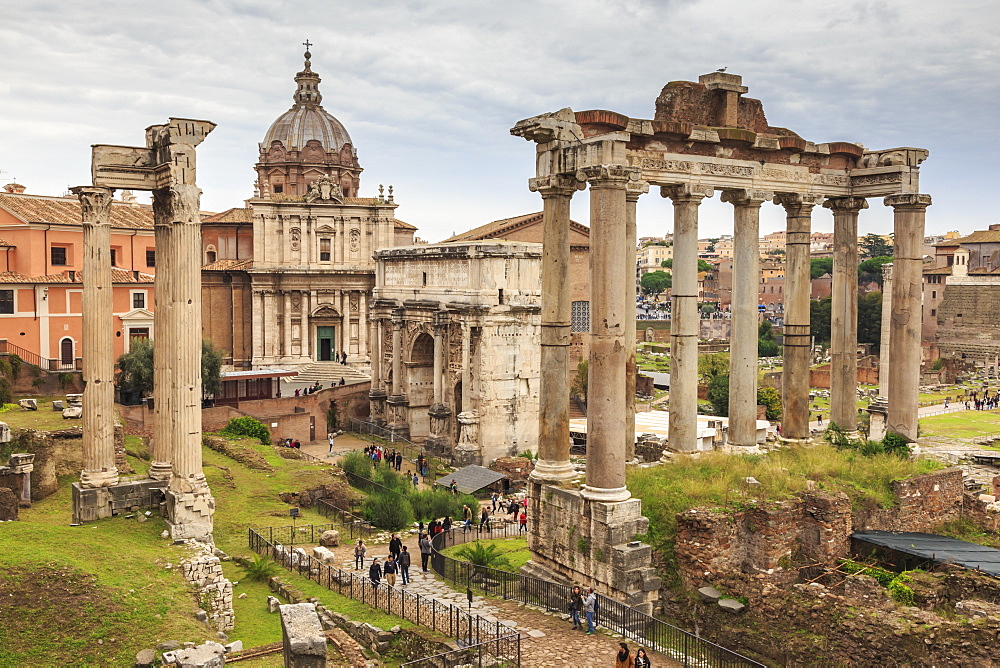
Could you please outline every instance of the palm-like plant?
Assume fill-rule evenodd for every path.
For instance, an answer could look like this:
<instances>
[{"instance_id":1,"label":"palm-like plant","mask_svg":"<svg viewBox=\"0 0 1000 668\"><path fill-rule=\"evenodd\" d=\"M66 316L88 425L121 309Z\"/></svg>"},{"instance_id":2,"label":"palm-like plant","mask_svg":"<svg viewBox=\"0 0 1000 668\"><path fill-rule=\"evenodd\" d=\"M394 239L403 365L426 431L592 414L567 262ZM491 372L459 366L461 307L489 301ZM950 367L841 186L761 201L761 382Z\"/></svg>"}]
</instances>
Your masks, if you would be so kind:
<instances>
[{"instance_id":1,"label":"palm-like plant","mask_svg":"<svg viewBox=\"0 0 1000 668\"><path fill-rule=\"evenodd\" d=\"M477 540L471 543L463 545L454 552L454 556L470 563L479 568L510 569L511 565L509 559L497 544L487 544Z\"/></svg>"}]
</instances>

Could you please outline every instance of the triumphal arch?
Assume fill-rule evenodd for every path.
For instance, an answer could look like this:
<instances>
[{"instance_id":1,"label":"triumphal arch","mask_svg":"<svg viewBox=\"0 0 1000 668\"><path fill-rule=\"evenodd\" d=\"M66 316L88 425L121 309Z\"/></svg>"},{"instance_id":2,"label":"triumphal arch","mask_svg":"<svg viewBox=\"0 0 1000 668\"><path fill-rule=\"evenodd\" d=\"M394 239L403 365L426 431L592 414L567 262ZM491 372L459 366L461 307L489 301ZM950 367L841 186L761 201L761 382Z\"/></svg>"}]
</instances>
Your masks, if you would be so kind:
<instances>
[{"instance_id":1,"label":"triumphal arch","mask_svg":"<svg viewBox=\"0 0 1000 668\"><path fill-rule=\"evenodd\" d=\"M532 476L533 529L528 543L534 555L528 569L574 580L586 580L640 608L651 607L660 583L650 569L650 548L630 539L646 529L639 499L632 499L625 483L626 462L631 460L635 329L634 292L635 209L638 198L655 186L675 209L671 339L671 398L669 408L669 450L686 454L697 450L697 236L699 203L716 192L733 207L735 249L732 306L729 443L736 450L756 447L759 208L769 201L784 208L787 224L783 398L783 436L793 442L807 440L810 349L809 298L811 212L817 204L833 210L835 239L832 320L832 419L848 431L856 429L857 224L868 198L880 197L894 212L895 249L888 379L888 429L912 441L916 438L920 352L921 270L925 212L931 197L919 192L918 168L929 152L907 147L875 151L853 142L814 143L785 128L769 126L760 101L746 96L741 76L717 71L690 82L667 83L656 100L654 119L638 119L604 109L576 112L568 108L520 121L510 132L536 144L536 173L528 188L541 194L544 206L544 233L538 464ZM570 337L569 260L569 202L575 191L590 187L591 243L591 344L589 375L586 482L577 489L569 457L568 350Z\"/></svg>"}]
</instances>

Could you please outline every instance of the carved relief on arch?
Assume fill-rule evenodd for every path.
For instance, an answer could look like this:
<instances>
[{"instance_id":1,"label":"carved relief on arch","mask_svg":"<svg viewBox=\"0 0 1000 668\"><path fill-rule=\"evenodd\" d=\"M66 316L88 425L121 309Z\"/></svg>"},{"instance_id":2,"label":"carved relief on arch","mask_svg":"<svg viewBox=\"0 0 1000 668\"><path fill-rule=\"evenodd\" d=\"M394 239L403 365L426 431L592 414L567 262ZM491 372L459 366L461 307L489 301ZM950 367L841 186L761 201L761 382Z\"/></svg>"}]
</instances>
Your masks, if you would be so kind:
<instances>
[{"instance_id":1,"label":"carved relief on arch","mask_svg":"<svg viewBox=\"0 0 1000 668\"><path fill-rule=\"evenodd\" d=\"M356 228L352 228L350 231L349 236L350 251L355 253L360 250L360 230Z\"/></svg>"},{"instance_id":2,"label":"carved relief on arch","mask_svg":"<svg viewBox=\"0 0 1000 668\"><path fill-rule=\"evenodd\" d=\"M333 319L338 319L342 316L337 309L328 304L322 304L313 310L311 317L313 320L326 318Z\"/></svg>"},{"instance_id":3,"label":"carved relief on arch","mask_svg":"<svg viewBox=\"0 0 1000 668\"><path fill-rule=\"evenodd\" d=\"M290 240L290 249L293 251L297 251L300 249L301 235L301 231L299 227L291 227L289 236Z\"/></svg>"}]
</instances>

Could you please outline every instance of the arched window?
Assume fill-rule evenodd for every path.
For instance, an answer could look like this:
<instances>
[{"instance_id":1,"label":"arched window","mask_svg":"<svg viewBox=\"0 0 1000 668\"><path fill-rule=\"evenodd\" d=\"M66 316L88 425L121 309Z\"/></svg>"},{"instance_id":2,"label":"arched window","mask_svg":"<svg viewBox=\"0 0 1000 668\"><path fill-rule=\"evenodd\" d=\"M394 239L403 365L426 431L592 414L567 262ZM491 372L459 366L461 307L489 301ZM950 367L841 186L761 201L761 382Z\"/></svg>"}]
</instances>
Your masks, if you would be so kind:
<instances>
[{"instance_id":1,"label":"arched window","mask_svg":"<svg viewBox=\"0 0 1000 668\"><path fill-rule=\"evenodd\" d=\"M67 337L60 340L60 363L64 366L72 366L74 363L74 343L72 339Z\"/></svg>"}]
</instances>

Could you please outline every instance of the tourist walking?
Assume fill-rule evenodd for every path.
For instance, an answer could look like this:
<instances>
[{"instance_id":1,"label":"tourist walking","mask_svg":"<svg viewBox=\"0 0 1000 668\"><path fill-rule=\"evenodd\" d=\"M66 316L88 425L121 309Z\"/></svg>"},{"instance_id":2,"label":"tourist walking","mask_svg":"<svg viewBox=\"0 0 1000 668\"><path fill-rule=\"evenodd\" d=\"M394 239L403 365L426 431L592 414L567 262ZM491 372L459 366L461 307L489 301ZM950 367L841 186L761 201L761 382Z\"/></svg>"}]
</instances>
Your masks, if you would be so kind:
<instances>
[{"instance_id":1,"label":"tourist walking","mask_svg":"<svg viewBox=\"0 0 1000 668\"><path fill-rule=\"evenodd\" d=\"M634 665L632 659L630 650L625 642L620 642L619 644L620 648L616 656L615 668L633 668Z\"/></svg>"},{"instance_id":2,"label":"tourist walking","mask_svg":"<svg viewBox=\"0 0 1000 668\"><path fill-rule=\"evenodd\" d=\"M527 517L526 513L522 510L519 516L519 533L527 533Z\"/></svg>"},{"instance_id":3,"label":"tourist walking","mask_svg":"<svg viewBox=\"0 0 1000 668\"><path fill-rule=\"evenodd\" d=\"M381 579L382 574L382 570L377 557L374 557L369 568L369 577L371 581L373 589L376 589Z\"/></svg>"},{"instance_id":4,"label":"tourist walking","mask_svg":"<svg viewBox=\"0 0 1000 668\"><path fill-rule=\"evenodd\" d=\"M583 603L583 609L587 624L587 634L595 634L594 619L597 603L596 595L592 587L588 587L586 596Z\"/></svg>"},{"instance_id":5,"label":"tourist walking","mask_svg":"<svg viewBox=\"0 0 1000 668\"><path fill-rule=\"evenodd\" d=\"M402 546L402 542L397 533L393 533L390 541L388 547L390 554L394 559L398 560L401 550Z\"/></svg>"},{"instance_id":6,"label":"tourist walking","mask_svg":"<svg viewBox=\"0 0 1000 668\"><path fill-rule=\"evenodd\" d=\"M406 585L410 582L409 569L411 562L411 558L407 546L403 545L402 550L397 561L401 578L402 585Z\"/></svg>"},{"instance_id":7,"label":"tourist walking","mask_svg":"<svg viewBox=\"0 0 1000 668\"><path fill-rule=\"evenodd\" d=\"M572 630L583 629L580 618L580 614L583 610L584 600L580 586L574 586L570 595L568 610L571 616L572 626Z\"/></svg>"},{"instance_id":8,"label":"tourist walking","mask_svg":"<svg viewBox=\"0 0 1000 668\"><path fill-rule=\"evenodd\" d=\"M394 557L390 554L383 568L383 573L387 583L390 587L395 587L396 576L398 568Z\"/></svg>"},{"instance_id":9,"label":"tourist walking","mask_svg":"<svg viewBox=\"0 0 1000 668\"><path fill-rule=\"evenodd\" d=\"M418 476L415 472L412 477L412 483L415 489L419 486L419 480Z\"/></svg>"},{"instance_id":10,"label":"tourist walking","mask_svg":"<svg viewBox=\"0 0 1000 668\"><path fill-rule=\"evenodd\" d=\"M354 548L355 564L355 571L364 568L364 561L366 553L366 547L364 544L362 539L358 539L357 543Z\"/></svg>"},{"instance_id":11,"label":"tourist walking","mask_svg":"<svg viewBox=\"0 0 1000 668\"><path fill-rule=\"evenodd\" d=\"M491 496L492 510L494 513L496 512L500 494L498 492L494 492Z\"/></svg>"},{"instance_id":12,"label":"tourist walking","mask_svg":"<svg viewBox=\"0 0 1000 668\"><path fill-rule=\"evenodd\" d=\"M486 507L482 507L482 512L480 518L480 532L483 532L484 530L488 530L490 518L489 511Z\"/></svg>"},{"instance_id":13,"label":"tourist walking","mask_svg":"<svg viewBox=\"0 0 1000 668\"><path fill-rule=\"evenodd\" d=\"M418 542L421 556L421 566L423 572L428 572L428 561L432 551L432 547L430 539L427 534L423 534Z\"/></svg>"},{"instance_id":14,"label":"tourist walking","mask_svg":"<svg viewBox=\"0 0 1000 668\"><path fill-rule=\"evenodd\" d=\"M638 648L634 661L634 668L651 668L652 665L650 660L647 655L646 650L642 648Z\"/></svg>"}]
</instances>

